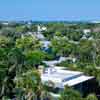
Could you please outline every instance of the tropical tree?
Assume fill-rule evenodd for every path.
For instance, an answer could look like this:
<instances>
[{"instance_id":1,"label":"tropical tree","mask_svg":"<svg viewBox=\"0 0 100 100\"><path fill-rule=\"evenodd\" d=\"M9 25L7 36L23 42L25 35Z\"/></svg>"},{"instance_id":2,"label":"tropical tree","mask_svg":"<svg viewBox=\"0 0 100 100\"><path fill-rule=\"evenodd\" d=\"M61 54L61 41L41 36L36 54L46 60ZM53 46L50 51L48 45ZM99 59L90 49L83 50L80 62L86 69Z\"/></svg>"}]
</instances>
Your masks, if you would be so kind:
<instances>
[{"instance_id":1,"label":"tropical tree","mask_svg":"<svg viewBox=\"0 0 100 100\"><path fill-rule=\"evenodd\" d=\"M34 50L36 51L30 51L25 54L26 58L27 65L28 64L32 66L36 66L35 67L40 64L42 63L42 62L45 58L45 53L39 50Z\"/></svg>"},{"instance_id":2,"label":"tropical tree","mask_svg":"<svg viewBox=\"0 0 100 100\"><path fill-rule=\"evenodd\" d=\"M41 84L40 86L41 82L40 77L38 72L34 69L35 70L30 70L25 73L24 73L21 75L17 75L15 78L16 87L15 90L23 91L22 92L20 95L19 92L15 91L17 92L16 95L17 93L16 98L20 99L25 98L25 100L30 100L35 99L40 97L41 93L40 88L41 90Z\"/></svg>"},{"instance_id":3,"label":"tropical tree","mask_svg":"<svg viewBox=\"0 0 100 100\"><path fill-rule=\"evenodd\" d=\"M24 50L30 49L31 50L38 49L42 46L41 45L38 39L34 36L25 36L22 38L20 38L16 40L16 47L21 49Z\"/></svg>"},{"instance_id":4,"label":"tropical tree","mask_svg":"<svg viewBox=\"0 0 100 100\"><path fill-rule=\"evenodd\" d=\"M0 97L2 98L4 96L8 96L9 97L10 95L10 98L13 98L14 95L13 90L15 86L14 82L13 81L13 80L15 77L17 73L21 73L19 71L21 70L22 72L21 68L22 69L23 64L22 60L23 62L23 57L21 53L18 49L12 48L9 52L7 56L6 55L7 59L7 64L5 61L7 68L7 70L4 70L6 74L5 75L3 78L2 83L2 85Z\"/></svg>"},{"instance_id":5,"label":"tropical tree","mask_svg":"<svg viewBox=\"0 0 100 100\"><path fill-rule=\"evenodd\" d=\"M82 100L82 98L79 92L76 91L68 87L65 87L64 91L62 92L61 93L61 98L60 96L59 100Z\"/></svg>"},{"instance_id":6,"label":"tropical tree","mask_svg":"<svg viewBox=\"0 0 100 100\"><path fill-rule=\"evenodd\" d=\"M52 49L55 54L58 55L62 56L66 56L70 55L73 51L74 47L74 44L67 41L69 40L65 37L54 37L56 38L52 39L51 44L52 42L51 46L52 44Z\"/></svg>"},{"instance_id":7,"label":"tropical tree","mask_svg":"<svg viewBox=\"0 0 100 100\"><path fill-rule=\"evenodd\" d=\"M83 40L81 40L78 46L79 54L79 59L81 63L82 61L85 65L85 63L89 64L93 63L91 64L94 64L95 67L96 63L95 64L96 57L96 51L94 46L93 41Z\"/></svg>"},{"instance_id":8,"label":"tropical tree","mask_svg":"<svg viewBox=\"0 0 100 100\"><path fill-rule=\"evenodd\" d=\"M89 94L86 99L87 100L98 100L95 94Z\"/></svg>"},{"instance_id":9,"label":"tropical tree","mask_svg":"<svg viewBox=\"0 0 100 100\"><path fill-rule=\"evenodd\" d=\"M11 38L3 36L0 36L0 86L1 84L0 91L0 98L1 98L6 94L8 94L9 89L7 90L7 84L8 86L10 89L11 87L11 85L9 84L6 83L8 83L9 77L11 74L8 72L12 72L13 67L15 67L13 65L9 66L9 62L8 59L9 59L8 55L11 50L12 46L13 47L12 43ZM10 68L11 66L12 68Z\"/></svg>"}]
</instances>

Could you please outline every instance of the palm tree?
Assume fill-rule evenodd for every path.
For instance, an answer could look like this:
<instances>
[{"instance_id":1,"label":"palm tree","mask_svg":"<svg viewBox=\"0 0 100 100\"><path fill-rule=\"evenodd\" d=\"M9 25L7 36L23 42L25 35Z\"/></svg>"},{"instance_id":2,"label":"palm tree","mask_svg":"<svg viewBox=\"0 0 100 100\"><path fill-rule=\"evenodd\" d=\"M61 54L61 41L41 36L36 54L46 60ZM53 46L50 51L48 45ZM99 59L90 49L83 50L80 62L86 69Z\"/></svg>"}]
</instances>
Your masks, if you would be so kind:
<instances>
[{"instance_id":1,"label":"palm tree","mask_svg":"<svg viewBox=\"0 0 100 100\"><path fill-rule=\"evenodd\" d=\"M7 56L8 62L7 61L8 70L6 71L6 75L5 75L3 80L2 83L2 87L0 97L1 98L6 95L10 96L10 92L11 93L13 97L13 91L12 93L14 86L15 88L15 83L13 81L14 77L15 79L16 74L19 70L19 64L22 63L22 55L20 51L18 49L14 48L12 49L11 49Z\"/></svg>"},{"instance_id":2,"label":"palm tree","mask_svg":"<svg viewBox=\"0 0 100 100\"><path fill-rule=\"evenodd\" d=\"M26 99L27 100L32 100L33 97L33 99L38 97L40 93L40 86L41 80L40 82L40 77L37 71L36 72L34 68L34 70L30 70L25 73L22 74L22 75L15 78L16 88L17 89L22 89L20 90L24 91L24 96ZM22 98L21 96L20 98Z\"/></svg>"}]
</instances>

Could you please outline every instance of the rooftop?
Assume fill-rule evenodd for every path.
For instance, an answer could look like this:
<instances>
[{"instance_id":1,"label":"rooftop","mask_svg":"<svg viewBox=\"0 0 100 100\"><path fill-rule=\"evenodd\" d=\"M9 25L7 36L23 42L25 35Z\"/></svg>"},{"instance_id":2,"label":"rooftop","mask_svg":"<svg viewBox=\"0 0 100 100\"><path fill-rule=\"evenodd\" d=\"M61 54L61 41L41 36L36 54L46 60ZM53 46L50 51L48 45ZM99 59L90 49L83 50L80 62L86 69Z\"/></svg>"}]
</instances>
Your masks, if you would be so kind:
<instances>
[{"instance_id":1,"label":"rooftop","mask_svg":"<svg viewBox=\"0 0 100 100\"><path fill-rule=\"evenodd\" d=\"M42 82L52 81L56 86L57 87L62 87L62 89L65 85L72 86L73 86L80 83L84 82L93 78L95 77L91 77L84 75L84 73L83 72L73 71L66 70L55 67L56 68L50 67L48 68L46 68L46 69L42 75L41 76Z\"/></svg>"}]
</instances>

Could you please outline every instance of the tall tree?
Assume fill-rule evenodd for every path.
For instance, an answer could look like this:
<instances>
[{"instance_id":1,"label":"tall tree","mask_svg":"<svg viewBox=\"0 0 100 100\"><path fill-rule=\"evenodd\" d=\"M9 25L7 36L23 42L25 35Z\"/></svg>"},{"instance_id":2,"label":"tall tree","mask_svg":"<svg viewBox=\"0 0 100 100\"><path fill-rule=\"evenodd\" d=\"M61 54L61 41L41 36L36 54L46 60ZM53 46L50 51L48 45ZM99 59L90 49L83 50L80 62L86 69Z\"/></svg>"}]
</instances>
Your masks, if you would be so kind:
<instances>
[{"instance_id":1,"label":"tall tree","mask_svg":"<svg viewBox=\"0 0 100 100\"><path fill-rule=\"evenodd\" d=\"M61 92L61 98L60 96L59 100L82 100L82 98L79 92L76 91L70 88L66 87L65 88L63 92Z\"/></svg>"}]
</instances>

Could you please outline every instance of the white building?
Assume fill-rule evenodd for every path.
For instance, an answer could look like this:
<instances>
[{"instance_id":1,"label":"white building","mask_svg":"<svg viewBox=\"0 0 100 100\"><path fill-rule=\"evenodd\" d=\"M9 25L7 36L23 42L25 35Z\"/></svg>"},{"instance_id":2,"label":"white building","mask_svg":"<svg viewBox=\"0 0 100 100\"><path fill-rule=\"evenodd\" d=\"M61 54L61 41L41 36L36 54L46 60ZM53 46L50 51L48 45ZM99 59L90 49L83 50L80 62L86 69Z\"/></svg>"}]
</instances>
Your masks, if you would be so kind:
<instances>
[{"instance_id":1,"label":"white building","mask_svg":"<svg viewBox=\"0 0 100 100\"><path fill-rule=\"evenodd\" d=\"M92 31L89 29L84 29L83 32L85 34L90 33Z\"/></svg>"},{"instance_id":2,"label":"white building","mask_svg":"<svg viewBox=\"0 0 100 100\"><path fill-rule=\"evenodd\" d=\"M87 88L89 91L89 81L93 80L95 78L91 76L87 76L83 74L85 73L76 71L65 70L64 67L48 67L50 68L46 68L45 70L41 75L41 77L42 83L48 85L48 87L52 87L56 89L57 88L60 90L64 89L64 88L66 85L72 87L73 87L77 90L83 93L83 92L87 92ZM51 90L50 92L52 95L52 96L56 97L54 96L59 96L59 92L55 93L54 94ZM52 82L53 84L53 85L51 84Z\"/></svg>"},{"instance_id":3,"label":"white building","mask_svg":"<svg viewBox=\"0 0 100 100\"><path fill-rule=\"evenodd\" d=\"M51 42L46 40L42 41L41 40L41 44L43 44L43 48L48 49L51 44Z\"/></svg>"},{"instance_id":4,"label":"white building","mask_svg":"<svg viewBox=\"0 0 100 100\"><path fill-rule=\"evenodd\" d=\"M51 66L56 66L56 64L59 64L64 61L71 60L74 64L76 62L76 58L68 57L61 57L57 60L49 61L44 61L42 62L46 64L46 65L50 67Z\"/></svg>"},{"instance_id":5,"label":"white building","mask_svg":"<svg viewBox=\"0 0 100 100\"><path fill-rule=\"evenodd\" d=\"M47 31L47 27L44 26L40 29L42 29L42 31Z\"/></svg>"},{"instance_id":6,"label":"white building","mask_svg":"<svg viewBox=\"0 0 100 100\"><path fill-rule=\"evenodd\" d=\"M45 31L47 31L47 27L38 25L37 28L38 32Z\"/></svg>"},{"instance_id":7,"label":"white building","mask_svg":"<svg viewBox=\"0 0 100 100\"><path fill-rule=\"evenodd\" d=\"M41 76L42 82L44 83L48 81L52 81L55 85L55 87L61 88L65 88L63 87L67 85L69 86L73 86L86 81L89 80L93 79L95 77L92 77L84 75L84 73L83 72L73 71L61 69L61 66L60 68L58 67L54 67L56 68L49 67L51 68L47 68Z\"/></svg>"},{"instance_id":8,"label":"white building","mask_svg":"<svg viewBox=\"0 0 100 100\"><path fill-rule=\"evenodd\" d=\"M9 24L9 22L3 22L2 25L8 26Z\"/></svg>"}]
</instances>

